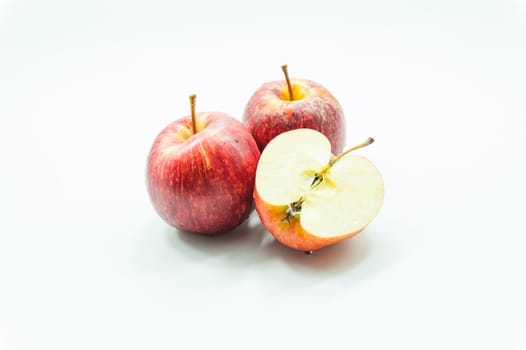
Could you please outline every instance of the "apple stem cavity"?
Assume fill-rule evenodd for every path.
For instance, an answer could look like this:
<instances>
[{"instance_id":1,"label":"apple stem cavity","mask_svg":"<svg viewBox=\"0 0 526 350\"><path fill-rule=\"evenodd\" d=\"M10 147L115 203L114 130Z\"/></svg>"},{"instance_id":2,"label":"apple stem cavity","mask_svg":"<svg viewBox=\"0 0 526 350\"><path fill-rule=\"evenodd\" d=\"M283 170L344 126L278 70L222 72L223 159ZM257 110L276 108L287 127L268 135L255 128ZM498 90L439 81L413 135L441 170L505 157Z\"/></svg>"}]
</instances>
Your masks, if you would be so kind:
<instances>
[{"instance_id":1,"label":"apple stem cavity","mask_svg":"<svg viewBox=\"0 0 526 350\"><path fill-rule=\"evenodd\" d=\"M333 165L340 159L351 152L361 148L363 148L371 144L376 140L370 136L367 140L357 145L356 145L341 153L336 157L332 159L329 163L329 167Z\"/></svg>"},{"instance_id":2,"label":"apple stem cavity","mask_svg":"<svg viewBox=\"0 0 526 350\"><path fill-rule=\"evenodd\" d=\"M287 64L281 66L283 73L284 73L288 89L289 95L289 100L292 101L294 100L293 91L292 85L290 81L288 72L288 68Z\"/></svg>"},{"instance_id":3,"label":"apple stem cavity","mask_svg":"<svg viewBox=\"0 0 526 350\"><path fill-rule=\"evenodd\" d=\"M190 102L191 114L192 134L196 134L197 133L196 118L195 108L196 100L196 96L195 94L191 94L189 97Z\"/></svg>"}]
</instances>

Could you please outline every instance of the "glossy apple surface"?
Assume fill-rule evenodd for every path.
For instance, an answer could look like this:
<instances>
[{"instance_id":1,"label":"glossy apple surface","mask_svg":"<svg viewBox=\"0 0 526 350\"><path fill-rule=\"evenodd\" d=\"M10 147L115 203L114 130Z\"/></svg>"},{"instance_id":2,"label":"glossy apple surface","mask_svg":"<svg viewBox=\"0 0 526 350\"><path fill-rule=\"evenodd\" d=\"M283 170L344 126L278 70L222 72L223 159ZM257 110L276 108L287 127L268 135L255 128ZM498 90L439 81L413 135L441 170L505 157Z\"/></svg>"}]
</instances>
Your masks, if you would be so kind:
<instances>
[{"instance_id":1,"label":"glossy apple surface","mask_svg":"<svg viewBox=\"0 0 526 350\"><path fill-rule=\"evenodd\" d=\"M345 140L345 123L344 114L340 105L333 95L324 87L313 81L302 79L290 79L294 100L290 100L287 83L283 81L274 81L263 84L253 95L247 104L244 112L243 121L254 138L262 151L273 138L284 132L300 128L309 128L319 131L327 137L331 144L331 150L335 155L342 151Z\"/></svg>"},{"instance_id":2,"label":"glossy apple surface","mask_svg":"<svg viewBox=\"0 0 526 350\"><path fill-rule=\"evenodd\" d=\"M184 117L170 124L156 137L151 148L147 163L147 184L151 201L157 212L168 224L184 231L205 234L216 234L231 230L245 220L254 208L252 195L256 168L260 153L254 139L242 123L227 114L216 112L210 113L197 113L196 118L196 129L197 133L193 134L191 116Z\"/></svg>"},{"instance_id":3,"label":"glossy apple surface","mask_svg":"<svg viewBox=\"0 0 526 350\"><path fill-rule=\"evenodd\" d=\"M382 206L384 189L382 177L376 167L364 157L351 155L346 152L335 158L331 153L331 146L325 135L310 129L297 129L279 135L270 142L262 153L257 169L254 195L257 212L264 226L278 241L292 248L309 252L351 237L363 230L376 216ZM375 140L369 139L368 144Z\"/></svg>"}]
</instances>

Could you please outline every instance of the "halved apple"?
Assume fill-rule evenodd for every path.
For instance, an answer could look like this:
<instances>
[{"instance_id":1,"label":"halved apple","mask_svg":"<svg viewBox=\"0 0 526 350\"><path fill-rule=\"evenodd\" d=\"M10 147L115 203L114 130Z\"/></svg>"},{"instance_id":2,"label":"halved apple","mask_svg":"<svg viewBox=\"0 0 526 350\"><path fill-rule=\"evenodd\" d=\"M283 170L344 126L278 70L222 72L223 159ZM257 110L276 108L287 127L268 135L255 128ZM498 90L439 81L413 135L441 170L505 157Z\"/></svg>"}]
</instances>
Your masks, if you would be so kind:
<instances>
[{"instance_id":1,"label":"halved apple","mask_svg":"<svg viewBox=\"0 0 526 350\"><path fill-rule=\"evenodd\" d=\"M331 142L321 133L311 129L297 129L280 134L269 143L262 153L257 167L254 194L256 209L264 226L279 242L294 249L309 252L351 237L363 230L376 216L382 206L384 190L382 177L376 167L364 157L351 155L349 153L372 143L374 139L370 138L365 142L345 151L337 156L331 155Z\"/></svg>"}]
</instances>

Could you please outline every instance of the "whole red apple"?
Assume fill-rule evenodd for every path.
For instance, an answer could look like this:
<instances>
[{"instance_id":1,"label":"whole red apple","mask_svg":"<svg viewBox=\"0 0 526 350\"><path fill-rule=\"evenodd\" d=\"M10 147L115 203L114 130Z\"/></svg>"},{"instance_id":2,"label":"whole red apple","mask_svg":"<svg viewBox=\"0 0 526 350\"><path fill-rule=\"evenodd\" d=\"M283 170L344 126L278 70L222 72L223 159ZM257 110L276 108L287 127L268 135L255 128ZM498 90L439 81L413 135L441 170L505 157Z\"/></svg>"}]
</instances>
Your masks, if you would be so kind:
<instances>
[{"instance_id":1,"label":"whole red apple","mask_svg":"<svg viewBox=\"0 0 526 350\"><path fill-rule=\"evenodd\" d=\"M253 192L256 168L260 153L254 139L242 123L227 114L219 112L201 113L195 114L195 94L190 97L192 108L192 114L179 119L165 127L155 139L151 148L147 163L147 185L151 200L158 214L170 225L184 231L205 234L215 234L229 231L244 221L254 209L253 200Z\"/></svg>"},{"instance_id":2,"label":"whole red apple","mask_svg":"<svg viewBox=\"0 0 526 350\"><path fill-rule=\"evenodd\" d=\"M282 66L286 80L274 81L265 83L253 94L245 108L243 120L258 145L260 152L276 136L286 131L301 128L307 128L317 130L326 136L331 144L331 150L333 154L338 154L342 151L345 141L345 123L344 114L340 105L333 95L324 87L313 81L302 79L289 79L286 65Z\"/></svg>"}]
</instances>

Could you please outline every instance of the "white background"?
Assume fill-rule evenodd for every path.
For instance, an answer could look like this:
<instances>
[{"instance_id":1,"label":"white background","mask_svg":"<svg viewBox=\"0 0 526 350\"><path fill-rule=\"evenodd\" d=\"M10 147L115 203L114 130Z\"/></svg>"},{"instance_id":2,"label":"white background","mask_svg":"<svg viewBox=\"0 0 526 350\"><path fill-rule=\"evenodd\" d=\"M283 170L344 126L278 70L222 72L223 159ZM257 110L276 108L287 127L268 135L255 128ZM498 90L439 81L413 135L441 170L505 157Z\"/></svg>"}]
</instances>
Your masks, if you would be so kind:
<instances>
[{"instance_id":1,"label":"white background","mask_svg":"<svg viewBox=\"0 0 526 350\"><path fill-rule=\"evenodd\" d=\"M270 349L526 349L526 231L525 227L526 129L526 2L501 0L349 1L236 1L0 0L0 349ZM349 145L373 135L378 142L359 152L372 160L383 173L386 189L385 205L374 223L355 238L307 256L277 244L261 226L255 213L236 232L210 239L180 233L164 224L152 208L145 187L145 161L153 138L169 122L188 113L188 94L198 93L198 110L221 110L240 118L249 97L265 81L282 79L280 65L287 62L292 76L312 79L326 86L339 100L346 113Z\"/></svg>"}]
</instances>

